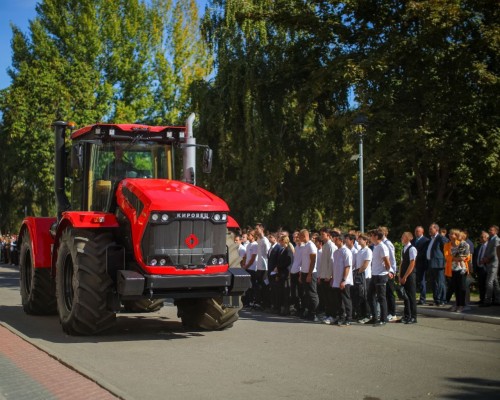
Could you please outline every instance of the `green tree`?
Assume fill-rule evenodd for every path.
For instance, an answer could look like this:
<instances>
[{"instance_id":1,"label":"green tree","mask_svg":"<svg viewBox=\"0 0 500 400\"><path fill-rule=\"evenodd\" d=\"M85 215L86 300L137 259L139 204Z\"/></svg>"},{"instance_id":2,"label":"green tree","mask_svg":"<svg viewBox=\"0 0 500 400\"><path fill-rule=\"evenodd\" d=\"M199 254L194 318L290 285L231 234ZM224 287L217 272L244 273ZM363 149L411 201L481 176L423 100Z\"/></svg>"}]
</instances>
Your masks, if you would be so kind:
<instances>
[{"instance_id":1,"label":"green tree","mask_svg":"<svg viewBox=\"0 0 500 400\"><path fill-rule=\"evenodd\" d=\"M26 206L30 215L53 215L54 202L53 185L53 141L52 122L61 119L73 121L80 126L98 121L176 123L187 113L190 103L187 94L190 82L203 78L210 72L211 62L204 46L195 44L187 50L187 43L196 40L198 30L196 5L193 1L179 0L174 3L166 0L155 0L150 3L137 0L80 0L43 0L36 6L37 16L31 23L27 35L13 25L13 58L10 73L12 85L0 93L0 109L2 113L1 142L6 145L0 150L4 168L15 171L15 178L5 182L0 191L2 214L8 217L2 223L13 226L23 212L13 208L14 204ZM178 20L182 21L181 26L173 27ZM173 78L165 81L165 75Z\"/></svg>"}]
</instances>

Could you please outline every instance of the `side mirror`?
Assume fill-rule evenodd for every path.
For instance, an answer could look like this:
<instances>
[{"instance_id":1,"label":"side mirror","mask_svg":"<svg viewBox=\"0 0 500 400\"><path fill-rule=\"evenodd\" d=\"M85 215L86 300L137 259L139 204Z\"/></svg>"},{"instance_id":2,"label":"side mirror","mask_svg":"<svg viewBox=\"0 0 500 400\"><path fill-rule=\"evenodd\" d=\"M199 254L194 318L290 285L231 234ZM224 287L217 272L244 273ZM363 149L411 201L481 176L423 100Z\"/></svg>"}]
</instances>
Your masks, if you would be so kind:
<instances>
[{"instance_id":1,"label":"side mirror","mask_svg":"<svg viewBox=\"0 0 500 400\"><path fill-rule=\"evenodd\" d=\"M83 169L83 147L81 144L77 144L72 147L71 154L71 168L74 170L79 170Z\"/></svg>"},{"instance_id":2,"label":"side mirror","mask_svg":"<svg viewBox=\"0 0 500 400\"><path fill-rule=\"evenodd\" d=\"M203 163L202 165L204 174L205 173L210 173L212 168L213 153L212 149L211 149L207 147L207 148L204 149L203 158Z\"/></svg>"}]
</instances>

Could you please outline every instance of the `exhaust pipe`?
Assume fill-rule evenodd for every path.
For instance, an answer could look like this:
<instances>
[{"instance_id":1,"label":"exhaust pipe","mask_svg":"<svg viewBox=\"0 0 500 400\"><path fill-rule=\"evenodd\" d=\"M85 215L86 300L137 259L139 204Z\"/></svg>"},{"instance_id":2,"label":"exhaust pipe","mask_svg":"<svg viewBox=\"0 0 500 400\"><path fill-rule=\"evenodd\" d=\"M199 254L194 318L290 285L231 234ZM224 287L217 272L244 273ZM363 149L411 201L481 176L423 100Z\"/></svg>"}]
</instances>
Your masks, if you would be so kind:
<instances>
[{"instance_id":1,"label":"exhaust pipe","mask_svg":"<svg viewBox=\"0 0 500 400\"><path fill-rule=\"evenodd\" d=\"M191 113L186 122L186 137L185 146L183 150L183 161L184 181L191 184L196 185L196 139L193 134L193 123L195 119L195 113Z\"/></svg>"},{"instance_id":2,"label":"exhaust pipe","mask_svg":"<svg viewBox=\"0 0 500 400\"><path fill-rule=\"evenodd\" d=\"M66 130L69 124L63 121L57 121L52 124L55 130L55 191L57 211L57 219L60 220L64 211L70 210L71 206L69 200L66 195L65 190L66 160L65 136Z\"/></svg>"}]
</instances>

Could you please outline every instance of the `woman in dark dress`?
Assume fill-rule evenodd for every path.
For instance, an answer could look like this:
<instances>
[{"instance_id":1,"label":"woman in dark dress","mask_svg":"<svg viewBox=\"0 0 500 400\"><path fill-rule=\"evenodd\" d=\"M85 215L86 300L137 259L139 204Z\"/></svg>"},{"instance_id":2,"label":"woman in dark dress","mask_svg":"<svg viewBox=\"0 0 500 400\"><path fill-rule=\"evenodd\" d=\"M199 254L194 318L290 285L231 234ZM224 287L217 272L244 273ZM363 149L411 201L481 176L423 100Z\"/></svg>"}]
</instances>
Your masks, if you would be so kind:
<instances>
[{"instance_id":1,"label":"woman in dark dress","mask_svg":"<svg viewBox=\"0 0 500 400\"><path fill-rule=\"evenodd\" d=\"M277 286L275 303L280 311L280 315L289 315L289 300L290 292L289 273L292 262L293 262L294 250L293 246L290 244L289 237L284 235L279 238L279 243L282 248L278 256L275 271L276 273L275 277Z\"/></svg>"}]
</instances>

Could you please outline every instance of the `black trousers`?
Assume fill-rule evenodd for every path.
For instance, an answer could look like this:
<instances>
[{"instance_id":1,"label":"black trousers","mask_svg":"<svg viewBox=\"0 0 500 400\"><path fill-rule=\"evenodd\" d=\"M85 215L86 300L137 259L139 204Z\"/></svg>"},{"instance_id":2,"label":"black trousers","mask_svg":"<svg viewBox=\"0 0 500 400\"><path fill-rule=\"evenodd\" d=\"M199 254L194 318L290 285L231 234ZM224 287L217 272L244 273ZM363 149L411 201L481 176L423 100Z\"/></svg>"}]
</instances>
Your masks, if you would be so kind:
<instances>
[{"instance_id":1,"label":"black trousers","mask_svg":"<svg viewBox=\"0 0 500 400\"><path fill-rule=\"evenodd\" d=\"M364 272L360 273L355 272L354 277L354 283L351 287L351 296L353 308L353 316L358 319L364 318L368 316L368 311L369 307L367 301L367 285L365 277Z\"/></svg>"},{"instance_id":2,"label":"black trousers","mask_svg":"<svg viewBox=\"0 0 500 400\"><path fill-rule=\"evenodd\" d=\"M346 321L351 321L352 317L352 303L351 299L350 294L351 285L346 285L342 291L340 288L333 288L335 296L335 301L337 305L336 308L336 316L340 318L345 318Z\"/></svg>"},{"instance_id":3,"label":"black trousers","mask_svg":"<svg viewBox=\"0 0 500 400\"><path fill-rule=\"evenodd\" d=\"M316 273L312 273L311 282L307 282L307 273L301 273L301 285L303 288L303 305L308 311L308 315L314 315L317 313L317 309L319 304L319 298L317 292L317 277Z\"/></svg>"},{"instance_id":4,"label":"black trousers","mask_svg":"<svg viewBox=\"0 0 500 400\"><path fill-rule=\"evenodd\" d=\"M456 307L465 307L466 289L466 280L467 274L463 274L459 271L452 271L451 286L455 294L456 300Z\"/></svg>"},{"instance_id":5,"label":"black trousers","mask_svg":"<svg viewBox=\"0 0 500 400\"><path fill-rule=\"evenodd\" d=\"M297 312L301 310L303 306L302 302L303 296L303 287L299 282L299 278L300 272L296 273L290 273L290 302L295 308Z\"/></svg>"},{"instance_id":6,"label":"black trousers","mask_svg":"<svg viewBox=\"0 0 500 400\"><path fill-rule=\"evenodd\" d=\"M420 296L420 301L425 303L426 301L426 292L427 286L426 277L427 267L425 266L419 266L421 267L416 267L416 276L417 288L419 292Z\"/></svg>"},{"instance_id":7,"label":"black trousers","mask_svg":"<svg viewBox=\"0 0 500 400\"><path fill-rule=\"evenodd\" d=\"M480 302L484 302L486 290L486 283L487 275L486 268L484 267L477 267L476 271L477 275L478 288L480 296Z\"/></svg>"},{"instance_id":8,"label":"black trousers","mask_svg":"<svg viewBox=\"0 0 500 400\"><path fill-rule=\"evenodd\" d=\"M396 298L394 293L395 291L395 282L393 277L392 279L388 277L388 280L386 286L386 294L388 313L394 316L396 315Z\"/></svg>"},{"instance_id":9,"label":"black trousers","mask_svg":"<svg viewBox=\"0 0 500 400\"><path fill-rule=\"evenodd\" d=\"M265 270L257 270L256 273L256 288L254 296L255 300L255 302L261 305L265 306L266 295L267 285L265 284L265 280L267 277L267 271Z\"/></svg>"},{"instance_id":10,"label":"black trousers","mask_svg":"<svg viewBox=\"0 0 500 400\"><path fill-rule=\"evenodd\" d=\"M289 275L279 275L277 276L273 276L274 284L273 283L274 289L274 305L280 312L283 307L286 314L289 312L290 283Z\"/></svg>"},{"instance_id":11,"label":"black trousers","mask_svg":"<svg viewBox=\"0 0 500 400\"><path fill-rule=\"evenodd\" d=\"M257 285L257 282L256 271L250 270L245 270L250 274L251 280L251 286L246 292L243 298L242 299L244 306L248 306L255 301L255 293Z\"/></svg>"},{"instance_id":12,"label":"black trousers","mask_svg":"<svg viewBox=\"0 0 500 400\"><path fill-rule=\"evenodd\" d=\"M334 294L333 289L331 286L331 280L327 281L323 279L320 279L318 287L318 292L320 303L323 303L326 316L334 317Z\"/></svg>"},{"instance_id":13,"label":"black trousers","mask_svg":"<svg viewBox=\"0 0 500 400\"><path fill-rule=\"evenodd\" d=\"M377 301L380 305L380 320L385 322L387 319L387 309L386 290L386 286L388 279L388 275L373 275L370 281L370 284L368 292L368 299L373 319L376 319L377 313Z\"/></svg>"},{"instance_id":14,"label":"black trousers","mask_svg":"<svg viewBox=\"0 0 500 400\"><path fill-rule=\"evenodd\" d=\"M405 290L406 295L404 299L404 317L407 319L412 318L417 319L417 310L416 289L416 285L417 281L415 271L408 276L408 278L403 286Z\"/></svg>"}]
</instances>

